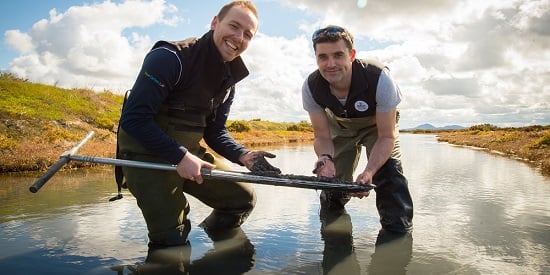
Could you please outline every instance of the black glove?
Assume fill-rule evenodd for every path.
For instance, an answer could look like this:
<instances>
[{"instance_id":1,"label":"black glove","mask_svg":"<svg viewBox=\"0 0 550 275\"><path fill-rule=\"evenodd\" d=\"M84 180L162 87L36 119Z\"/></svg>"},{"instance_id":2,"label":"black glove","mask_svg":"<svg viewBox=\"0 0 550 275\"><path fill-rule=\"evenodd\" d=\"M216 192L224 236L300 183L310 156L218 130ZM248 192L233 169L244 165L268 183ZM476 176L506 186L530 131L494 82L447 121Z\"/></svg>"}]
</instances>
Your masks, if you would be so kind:
<instances>
[{"instance_id":1,"label":"black glove","mask_svg":"<svg viewBox=\"0 0 550 275\"><path fill-rule=\"evenodd\" d=\"M315 163L314 171L313 169L312 173L314 174L318 174L320 169L325 165L325 162L322 160L320 160Z\"/></svg>"},{"instance_id":2,"label":"black glove","mask_svg":"<svg viewBox=\"0 0 550 275\"><path fill-rule=\"evenodd\" d=\"M254 162L251 171L254 173L261 173L266 172L278 174L281 174L281 170L278 168L273 166L269 163L267 161L264 157L274 158L277 156L273 154L268 152L262 151L256 151L251 153L254 154L254 155L252 159Z\"/></svg>"}]
</instances>

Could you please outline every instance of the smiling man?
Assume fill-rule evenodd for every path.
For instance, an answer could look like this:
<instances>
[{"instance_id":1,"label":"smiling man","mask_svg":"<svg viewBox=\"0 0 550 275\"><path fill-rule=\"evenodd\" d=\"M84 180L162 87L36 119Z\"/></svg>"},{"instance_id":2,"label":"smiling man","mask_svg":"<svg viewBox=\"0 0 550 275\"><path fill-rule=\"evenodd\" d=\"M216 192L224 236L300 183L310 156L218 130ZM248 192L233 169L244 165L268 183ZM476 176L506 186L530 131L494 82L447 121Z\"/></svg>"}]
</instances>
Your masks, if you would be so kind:
<instances>
[{"instance_id":1,"label":"smiling man","mask_svg":"<svg viewBox=\"0 0 550 275\"><path fill-rule=\"evenodd\" d=\"M249 151L230 136L225 126L235 94L235 84L245 78L249 73L240 56L247 48L258 28L258 18L255 6L250 1L234 1L222 7L211 23L211 30L199 38L191 38L176 42L158 41L145 58L140 72L123 108L118 135L118 157L125 159L152 162L162 162L177 165L177 172L125 167L121 170L129 190L135 197L147 224L150 249L186 244L191 225L186 218L190 208L184 193L192 195L211 207L213 211L201 224L209 234L236 228L244 222L255 205L255 193L248 184L220 180L208 179L206 184L202 184L201 168L228 169L198 143L203 139L209 147L228 160L245 166L252 171L267 170L281 172L266 161L265 157L275 157L270 153L262 151ZM122 178L117 175L117 182L122 186Z\"/></svg>"},{"instance_id":2,"label":"smiling man","mask_svg":"<svg viewBox=\"0 0 550 275\"><path fill-rule=\"evenodd\" d=\"M353 36L344 28L337 26L329 26L314 32L312 39L318 69L309 75L303 84L302 93L304 109L308 112L314 132L314 150L318 157L314 171L318 176L335 177L351 182L362 148L366 149L368 162L356 179L359 184L375 184L376 204L379 213L382 230L400 233L409 233L412 229L413 205L407 181L402 172L397 124L398 116L397 106L401 100L401 94L398 87L392 79L387 68L375 60L360 60L355 58L356 52L353 45ZM345 205L351 199L350 194L323 191L320 196L322 210L343 210ZM358 197L368 196L368 193L352 194Z\"/></svg>"}]
</instances>

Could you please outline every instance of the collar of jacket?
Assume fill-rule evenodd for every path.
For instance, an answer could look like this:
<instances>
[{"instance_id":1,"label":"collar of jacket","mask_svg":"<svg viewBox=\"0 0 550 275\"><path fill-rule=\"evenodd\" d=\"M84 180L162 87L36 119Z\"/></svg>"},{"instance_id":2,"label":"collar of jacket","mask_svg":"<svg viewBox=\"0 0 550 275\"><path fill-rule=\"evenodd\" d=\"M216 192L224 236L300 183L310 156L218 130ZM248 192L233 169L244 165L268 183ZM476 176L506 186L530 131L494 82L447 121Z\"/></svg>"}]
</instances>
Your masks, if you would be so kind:
<instances>
[{"instance_id":1,"label":"collar of jacket","mask_svg":"<svg viewBox=\"0 0 550 275\"><path fill-rule=\"evenodd\" d=\"M230 76L232 76L234 80L234 84L240 81L250 74L240 55L231 61L227 62L223 61L223 59L213 40L213 32L214 31L210 30L201 37L198 42L200 47L202 43L206 44L208 52L206 56L208 56L207 64L224 63L229 66L229 70Z\"/></svg>"}]
</instances>

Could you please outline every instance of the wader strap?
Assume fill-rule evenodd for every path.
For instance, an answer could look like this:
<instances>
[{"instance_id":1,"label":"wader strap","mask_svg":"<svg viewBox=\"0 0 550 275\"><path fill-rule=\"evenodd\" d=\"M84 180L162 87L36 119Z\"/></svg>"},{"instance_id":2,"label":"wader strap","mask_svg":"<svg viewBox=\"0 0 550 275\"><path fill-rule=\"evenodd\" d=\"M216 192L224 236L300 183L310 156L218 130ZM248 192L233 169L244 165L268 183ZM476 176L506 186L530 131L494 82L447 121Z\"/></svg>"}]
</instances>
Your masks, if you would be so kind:
<instances>
[{"instance_id":1,"label":"wader strap","mask_svg":"<svg viewBox=\"0 0 550 275\"><path fill-rule=\"evenodd\" d=\"M110 201L114 201L122 198L123 197L122 192L122 188L127 188L125 180L122 169L122 166L115 166L115 180L117 184L118 192L118 194L114 197L108 200ZM127 90L125 94L123 102L122 109L123 110L131 90ZM116 159L121 159L120 154L118 139L117 138L116 155ZM117 130L117 135L120 131L120 121Z\"/></svg>"}]
</instances>

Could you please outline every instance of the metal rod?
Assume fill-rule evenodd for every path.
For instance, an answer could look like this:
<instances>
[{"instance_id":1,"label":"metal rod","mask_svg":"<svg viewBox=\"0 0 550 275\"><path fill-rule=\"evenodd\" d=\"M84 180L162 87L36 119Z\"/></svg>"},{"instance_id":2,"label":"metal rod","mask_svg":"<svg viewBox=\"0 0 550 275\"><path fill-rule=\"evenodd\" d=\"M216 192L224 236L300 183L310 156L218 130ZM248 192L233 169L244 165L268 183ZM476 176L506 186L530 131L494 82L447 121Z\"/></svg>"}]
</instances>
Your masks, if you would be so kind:
<instances>
[{"instance_id":1,"label":"metal rod","mask_svg":"<svg viewBox=\"0 0 550 275\"><path fill-rule=\"evenodd\" d=\"M90 131L85 138L84 138L76 145L68 151L66 151L61 155L59 160L47 170L45 174L42 176L29 188L30 192L35 193L57 172L67 163L70 161L70 156L76 153L95 133L94 131Z\"/></svg>"},{"instance_id":2,"label":"metal rod","mask_svg":"<svg viewBox=\"0 0 550 275\"><path fill-rule=\"evenodd\" d=\"M168 164L156 163L137 161L118 159L97 157L78 155L73 155L69 158L75 161L95 163L112 165L129 167L150 169L172 171L176 171L176 166Z\"/></svg>"},{"instance_id":3,"label":"metal rod","mask_svg":"<svg viewBox=\"0 0 550 275\"><path fill-rule=\"evenodd\" d=\"M356 183L344 182L332 182L310 179L302 179L305 178L314 178L312 177L295 176L296 178L287 175L271 176L256 175L248 173L235 172L231 171L213 170L202 167L201 174L206 178L211 178L229 180L271 185L303 188L312 189L335 190L349 192L365 192L370 190L375 187L372 185L361 185ZM176 171L176 166L168 164L146 162L118 159L76 155L69 155L68 158L74 161L87 162L112 165L140 168L161 170L172 171Z\"/></svg>"}]
</instances>

